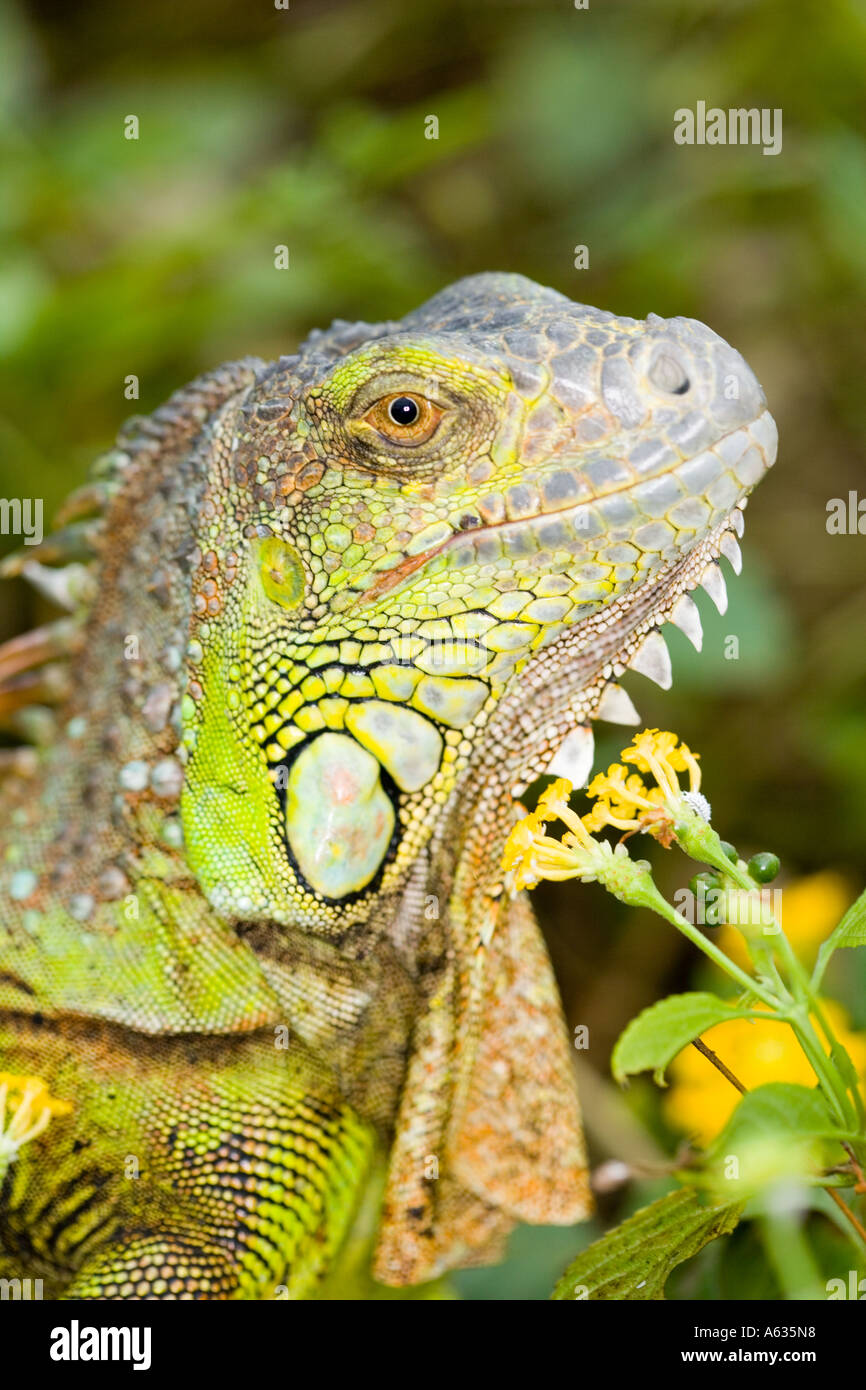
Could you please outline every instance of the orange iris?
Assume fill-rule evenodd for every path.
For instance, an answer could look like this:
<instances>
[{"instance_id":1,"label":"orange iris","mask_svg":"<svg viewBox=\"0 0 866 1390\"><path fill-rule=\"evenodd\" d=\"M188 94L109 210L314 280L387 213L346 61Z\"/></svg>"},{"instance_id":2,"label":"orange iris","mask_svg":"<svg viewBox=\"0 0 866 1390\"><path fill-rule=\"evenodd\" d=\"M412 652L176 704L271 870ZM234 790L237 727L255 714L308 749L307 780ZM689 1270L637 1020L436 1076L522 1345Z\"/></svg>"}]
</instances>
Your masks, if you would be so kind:
<instances>
[{"instance_id":1,"label":"orange iris","mask_svg":"<svg viewBox=\"0 0 866 1390\"><path fill-rule=\"evenodd\" d=\"M401 445L416 445L424 443L432 436L443 414L442 410L428 399L414 393L405 391L392 394L379 399L366 413L363 419L388 441ZM414 417L411 408L412 404L415 408Z\"/></svg>"}]
</instances>

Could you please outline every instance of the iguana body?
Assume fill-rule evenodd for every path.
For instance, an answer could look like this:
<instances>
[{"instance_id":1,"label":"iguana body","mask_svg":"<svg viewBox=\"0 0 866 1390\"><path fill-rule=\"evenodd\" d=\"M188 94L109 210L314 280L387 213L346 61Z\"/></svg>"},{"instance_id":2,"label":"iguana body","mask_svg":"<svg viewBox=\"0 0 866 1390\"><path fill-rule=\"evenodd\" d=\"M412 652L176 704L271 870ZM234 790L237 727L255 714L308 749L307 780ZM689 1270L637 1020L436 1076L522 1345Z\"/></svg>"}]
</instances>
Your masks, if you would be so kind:
<instances>
[{"instance_id":1,"label":"iguana body","mask_svg":"<svg viewBox=\"0 0 866 1390\"><path fill-rule=\"evenodd\" d=\"M513 1221L572 1222L588 1209L585 1162L569 1052L549 963L525 898L503 894L500 860L516 791L559 757L586 764L583 733L593 717L631 717L615 679L629 663L666 683L659 623L671 617L693 634L695 611L684 593L701 581L718 598L720 549L735 559L739 504L775 457L775 431L756 380L740 356L702 325L686 319L634 321L588 309L514 275L484 275L458 283L397 324L336 324L278 363L238 362L201 379L132 429L70 514L100 499L95 588L72 664L73 686L57 739L7 792L0 971L0 1071L39 1075L74 1108L21 1150L2 1187L4 1273L42 1277L51 1296L262 1297L309 1294L337 1251L377 1153L387 1155L387 1179L374 1271L385 1283L417 1283L453 1266L495 1257Z\"/></svg>"}]
</instances>

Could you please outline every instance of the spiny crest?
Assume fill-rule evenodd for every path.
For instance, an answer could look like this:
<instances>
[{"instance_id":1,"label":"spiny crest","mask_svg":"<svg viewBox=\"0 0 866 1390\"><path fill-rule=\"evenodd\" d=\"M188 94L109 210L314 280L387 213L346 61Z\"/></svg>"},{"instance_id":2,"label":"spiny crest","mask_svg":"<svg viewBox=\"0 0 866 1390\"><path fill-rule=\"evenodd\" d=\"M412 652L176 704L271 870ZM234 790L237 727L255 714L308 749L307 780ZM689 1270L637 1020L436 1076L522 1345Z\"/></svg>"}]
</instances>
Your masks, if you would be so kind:
<instances>
[{"instance_id":1,"label":"spiny crest","mask_svg":"<svg viewBox=\"0 0 866 1390\"><path fill-rule=\"evenodd\" d=\"M23 741L19 747L0 750L0 773L34 774L37 764L37 749L49 746L58 736L58 715L72 694L74 664L84 648L86 630L98 599L102 574L114 537L107 533L107 519L116 496L141 470L154 468L159 458L176 459L191 443L218 404L251 380L263 364L254 359L226 365L197 379L174 394L150 416L132 416L123 426L113 447L93 463L87 481L70 494L56 514L52 530L36 545L27 545L9 555L0 565L0 579L24 578L42 598L63 614L0 645L0 729Z\"/></svg>"}]
</instances>

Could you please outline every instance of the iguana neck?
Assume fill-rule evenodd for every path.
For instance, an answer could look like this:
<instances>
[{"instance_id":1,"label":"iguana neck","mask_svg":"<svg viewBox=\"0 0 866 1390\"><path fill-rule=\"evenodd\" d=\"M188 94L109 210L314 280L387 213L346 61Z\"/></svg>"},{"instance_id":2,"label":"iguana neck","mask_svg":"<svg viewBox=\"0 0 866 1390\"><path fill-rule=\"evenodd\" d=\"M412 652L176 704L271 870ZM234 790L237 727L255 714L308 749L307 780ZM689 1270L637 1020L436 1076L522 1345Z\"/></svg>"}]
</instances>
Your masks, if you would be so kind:
<instances>
[{"instance_id":1,"label":"iguana neck","mask_svg":"<svg viewBox=\"0 0 866 1390\"><path fill-rule=\"evenodd\" d=\"M5 833L14 864L10 883L11 911L29 920L76 924L81 932L117 932L124 905L150 883L163 883L187 903L186 917L210 917L211 911L189 872L183 857L179 802L184 765L180 742L181 705L186 690L192 571L209 463L224 445L223 421L234 412L261 364L249 361L227 365L191 384L148 419L131 421L110 457L110 498L98 532L94 600L84 620L71 670L71 694L59 717L59 738L42 752L35 776L14 778L5 789Z\"/></svg>"}]
</instances>

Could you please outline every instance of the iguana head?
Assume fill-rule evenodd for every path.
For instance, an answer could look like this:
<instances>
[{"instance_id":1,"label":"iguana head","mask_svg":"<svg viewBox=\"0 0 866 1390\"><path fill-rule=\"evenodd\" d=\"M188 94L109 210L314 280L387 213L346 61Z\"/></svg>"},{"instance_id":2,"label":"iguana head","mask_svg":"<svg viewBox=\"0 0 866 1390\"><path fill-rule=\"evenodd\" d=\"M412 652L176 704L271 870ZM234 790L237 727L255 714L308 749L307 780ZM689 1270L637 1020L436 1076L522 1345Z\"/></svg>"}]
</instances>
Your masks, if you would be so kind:
<instances>
[{"instance_id":1,"label":"iguana head","mask_svg":"<svg viewBox=\"0 0 866 1390\"><path fill-rule=\"evenodd\" d=\"M688 590L700 583L722 604L721 552L737 567L742 502L775 458L776 431L757 380L740 355L703 324L685 318L630 320L583 306L518 276L489 274L458 282L401 321L377 326L340 324L311 338L297 356L267 367L222 427L232 438L212 463L193 582L195 610L184 718L187 759L182 811L188 859L215 906L234 917L264 917L334 932L365 916L374 895L396 888L467 777L525 783L565 746L566 767L579 782L587 770L579 732L595 717L630 719L630 702L612 681L629 664L666 685L670 666L658 626L670 618L696 640L700 629Z\"/></svg>"}]
</instances>

